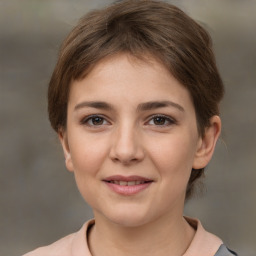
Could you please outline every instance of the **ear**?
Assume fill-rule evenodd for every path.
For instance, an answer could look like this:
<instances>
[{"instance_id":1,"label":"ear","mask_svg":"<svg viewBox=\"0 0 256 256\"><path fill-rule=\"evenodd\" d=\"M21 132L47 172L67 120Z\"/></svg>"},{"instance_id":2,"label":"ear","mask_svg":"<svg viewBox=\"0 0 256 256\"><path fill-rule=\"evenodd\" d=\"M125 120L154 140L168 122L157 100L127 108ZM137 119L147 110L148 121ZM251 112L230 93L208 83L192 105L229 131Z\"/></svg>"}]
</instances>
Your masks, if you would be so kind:
<instances>
[{"instance_id":1,"label":"ear","mask_svg":"<svg viewBox=\"0 0 256 256\"><path fill-rule=\"evenodd\" d=\"M68 143L67 132L63 130L65 129L60 129L58 132L58 136L62 146L64 153L66 167L69 171L73 172L74 168L73 169L73 164L72 160Z\"/></svg>"},{"instance_id":2,"label":"ear","mask_svg":"<svg viewBox=\"0 0 256 256\"><path fill-rule=\"evenodd\" d=\"M207 166L207 165L211 159L214 152L215 146L221 131L221 120L219 116L213 116L210 120L210 126L205 129L205 133L203 137L199 139L193 165L193 169L201 169Z\"/></svg>"}]
</instances>

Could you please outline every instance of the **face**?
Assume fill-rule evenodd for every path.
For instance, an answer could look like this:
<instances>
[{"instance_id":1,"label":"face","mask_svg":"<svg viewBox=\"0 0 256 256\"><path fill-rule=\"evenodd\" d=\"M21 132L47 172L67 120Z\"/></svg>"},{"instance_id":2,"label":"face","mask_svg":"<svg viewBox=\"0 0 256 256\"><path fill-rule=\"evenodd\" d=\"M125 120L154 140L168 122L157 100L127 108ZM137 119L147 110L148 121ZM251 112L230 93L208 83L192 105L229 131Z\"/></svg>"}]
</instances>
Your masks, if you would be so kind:
<instances>
[{"instance_id":1,"label":"face","mask_svg":"<svg viewBox=\"0 0 256 256\"><path fill-rule=\"evenodd\" d=\"M83 79L72 83L69 98L66 130L59 135L63 146L68 170L73 171L76 179L77 185L83 197L93 209L96 218L101 218L120 225L129 226L136 226L145 224L161 218L167 218L175 216L182 216L186 188L192 167L200 165L199 152L204 143L198 134L195 111L189 92L169 73L163 65L151 58L147 62L136 59L128 55L119 55L102 61Z\"/></svg>"}]
</instances>

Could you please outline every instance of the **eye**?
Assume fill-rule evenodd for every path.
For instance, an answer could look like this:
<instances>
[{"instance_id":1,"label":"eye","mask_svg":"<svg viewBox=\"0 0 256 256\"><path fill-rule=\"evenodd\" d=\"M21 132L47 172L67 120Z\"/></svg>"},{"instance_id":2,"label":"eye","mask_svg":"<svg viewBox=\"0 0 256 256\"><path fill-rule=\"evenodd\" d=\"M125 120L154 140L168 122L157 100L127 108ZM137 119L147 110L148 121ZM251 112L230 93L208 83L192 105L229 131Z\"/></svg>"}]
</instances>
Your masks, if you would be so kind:
<instances>
[{"instance_id":1,"label":"eye","mask_svg":"<svg viewBox=\"0 0 256 256\"><path fill-rule=\"evenodd\" d=\"M173 119L167 116L163 115L156 115L152 117L148 122L149 125L162 126L168 126L176 123L177 122Z\"/></svg>"},{"instance_id":2,"label":"eye","mask_svg":"<svg viewBox=\"0 0 256 256\"><path fill-rule=\"evenodd\" d=\"M97 115L92 115L94 116L90 116L85 118L81 121L81 124L91 126L100 126L109 124L109 123L104 117Z\"/></svg>"}]
</instances>

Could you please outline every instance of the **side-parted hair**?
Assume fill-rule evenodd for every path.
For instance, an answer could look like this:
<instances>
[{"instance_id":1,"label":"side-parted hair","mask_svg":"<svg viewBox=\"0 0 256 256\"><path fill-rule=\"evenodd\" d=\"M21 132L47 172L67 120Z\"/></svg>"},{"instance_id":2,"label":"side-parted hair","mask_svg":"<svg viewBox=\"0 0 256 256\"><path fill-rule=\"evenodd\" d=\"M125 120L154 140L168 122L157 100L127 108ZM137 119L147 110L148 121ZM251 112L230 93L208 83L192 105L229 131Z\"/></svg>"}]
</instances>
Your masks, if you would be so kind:
<instances>
[{"instance_id":1,"label":"side-parted hair","mask_svg":"<svg viewBox=\"0 0 256 256\"><path fill-rule=\"evenodd\" d=\"M67 107L71 82L85 77L97 63L106 57L112 56L122 53L127 53L135 57L146 61L146 56L152 56L164 65L170 72L190 93L195 109L199 135L204 136L205 129L209 124L210 118L215 115L219 115L219 103L224 93L224 89L222 81L216 66L215 57L212 48L211 38L204 28L178 8L166 2L146 0L127 0L118 2L100 10L91 11L82 18L66 38L61 47L58 60L50 81L48 91L48 110L50 123L56 132L66 128L67 114ZM195 181L204 174L204 168L199 170L192 169L190 179L187 188L186 199L192 195Z\"/></svg>"}]
</instances>

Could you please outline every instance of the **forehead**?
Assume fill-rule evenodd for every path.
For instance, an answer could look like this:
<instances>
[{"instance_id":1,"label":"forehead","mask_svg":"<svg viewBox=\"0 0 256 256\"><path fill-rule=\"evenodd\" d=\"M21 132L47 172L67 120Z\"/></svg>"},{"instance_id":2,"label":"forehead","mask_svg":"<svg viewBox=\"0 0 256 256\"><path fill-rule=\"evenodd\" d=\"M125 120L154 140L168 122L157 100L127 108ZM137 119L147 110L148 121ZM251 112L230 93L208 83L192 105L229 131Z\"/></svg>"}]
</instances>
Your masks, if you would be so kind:
<instances>
[{"instance_id":1,"label":"forehead","mask_svg":"<svg viewBox=\"0 0 256 256\"><path fill-rule=\"evenodd\" d=\"M180 101L187 101L191 106L191 98L187 89L175 79L171 73L162 63L151 56L146 56L142 60L128 54L120 54L106 58L98 62L84 78L72 82L71 85L69 101L79 101L86 97L89 100L94 100L96 96L102 100L112 100L119 98L125 99L127 102L131 102L132 100L140 102L144 101L161 100L170 100L174 99Z\"/></svg>"}]
</instances>

